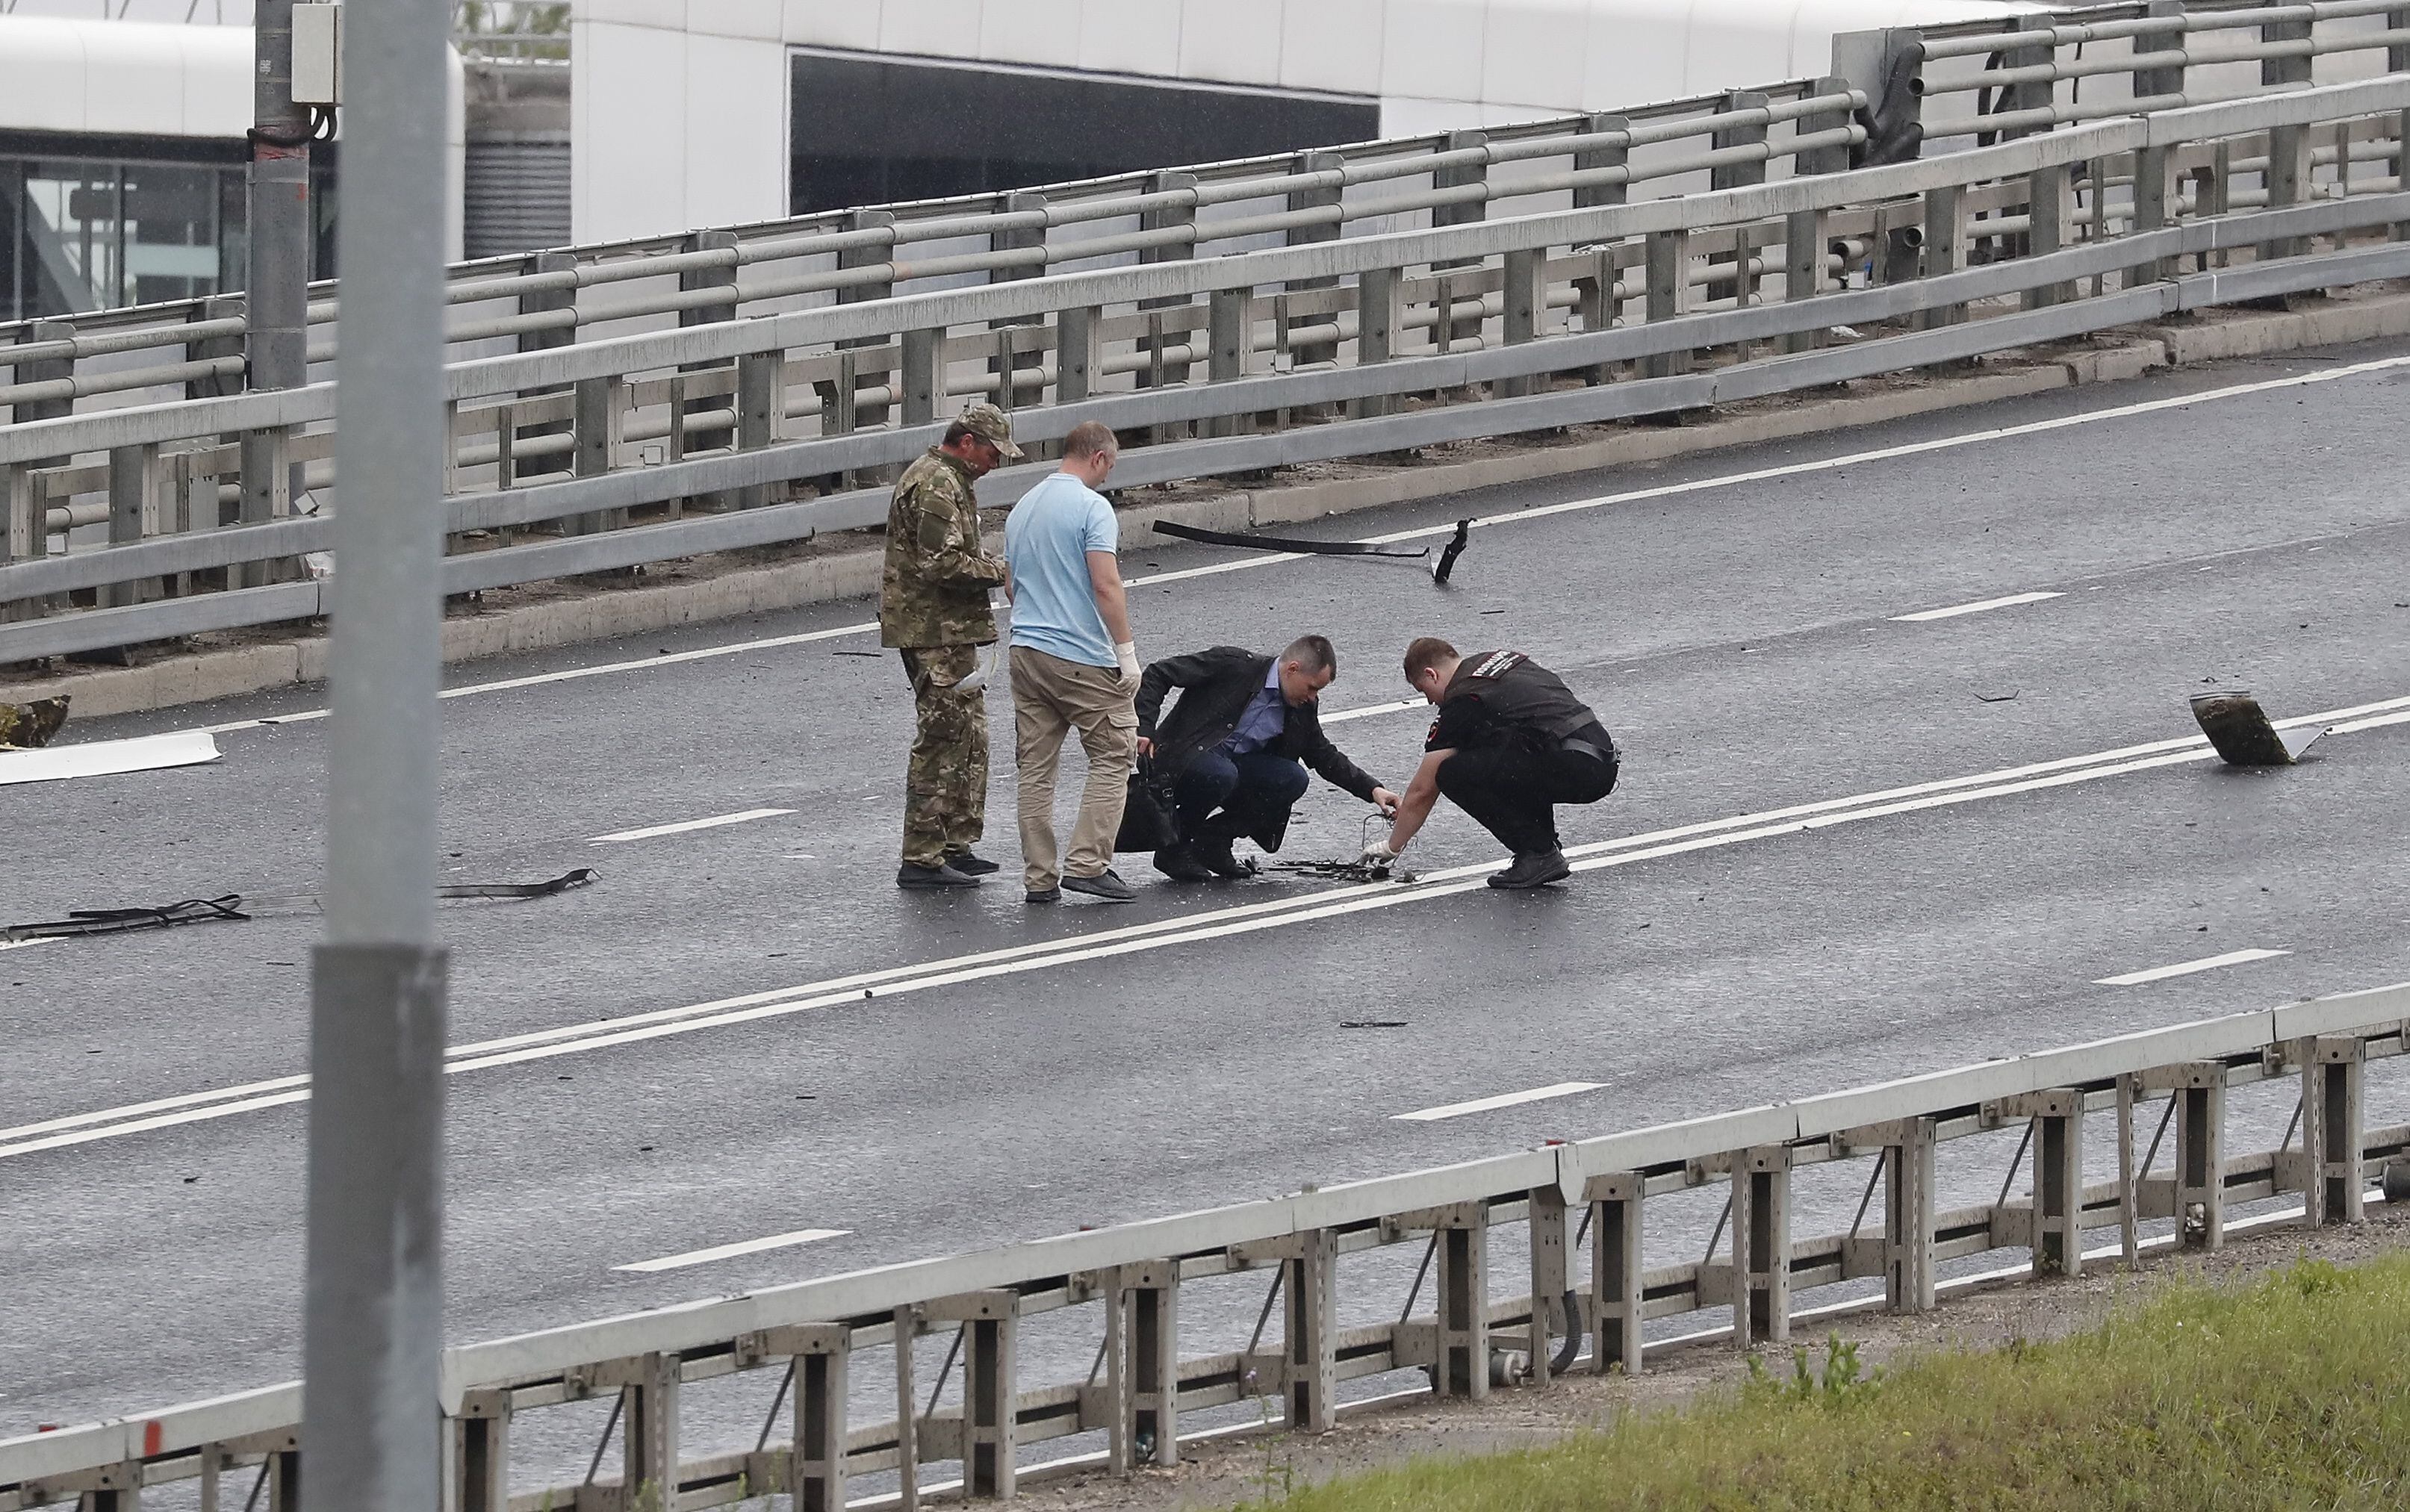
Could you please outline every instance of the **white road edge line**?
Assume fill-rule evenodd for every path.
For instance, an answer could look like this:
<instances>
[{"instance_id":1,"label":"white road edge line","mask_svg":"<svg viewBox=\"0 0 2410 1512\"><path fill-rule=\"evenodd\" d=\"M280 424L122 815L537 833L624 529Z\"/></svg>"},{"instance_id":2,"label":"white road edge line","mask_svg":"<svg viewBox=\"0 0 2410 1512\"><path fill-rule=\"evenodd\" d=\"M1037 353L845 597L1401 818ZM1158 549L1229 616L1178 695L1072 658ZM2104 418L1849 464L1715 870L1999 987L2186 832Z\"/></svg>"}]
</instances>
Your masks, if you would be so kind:
<instances>
[{"instance_id":1,"label":"white road edge line","mask_svg":"<svg viewBox=\"0 0 2410 1512\"><path fill-rule=\"evenodd\" d=\"M1572 1096L1603 1088L1604 1083L1575 1081L1557 1083L1546 1086L1391 1115L1392 1121L1434 1122L1515 1106Z\"/></svg>"},{"instance_id":2,"label":"white road edge line","mask_svg":"<svg viewBox=\"0 0 2410 1512\"><path fill-rule=\"evenodd\" d=\"M2046 601L2066 595L2063 591L2042 590L2005 596L1963 604L1888 617L1894 622L1924 622L1939 620Z\"/></svg>"},{"instance_id":3,"label":"white road edge line","mask_svg":"<svg viewBox=\"0 0 2410 1512\"><path fill-rule=\"evenodd\" d=\"M1924 455L2298 386L2308 386L2410 366L2410 356L2374 360L2315 372L2257 382L1842 456L1546 505L1471 521L1475 529L1826 472L1893 458ZM868 633L878 629L873 621L446 689L440 696L450 699L694 662ZM1212 565L1125 579L1132 588L1204 577L1307 560L1299 554L1276 552ZM324 708L205 726L205 733L219 734L326 719ZM1356 544L1381 545L1451 535L1456 526L1451 523L1367 537Z\"/></svg>"},{"instance_id":4,"label":"white road edge line","mask_svg":"<svg viewBox=\"0 0 2410 1512\"><path fill-rule=\"evenodd\" d=\"M775 1249L791 1247L848 1235L851 1230L811 1228L715 1246L671 1256L611 1267L614 1272L648 1273L681 1269Z\"/></svg>"},{"instance_id":5,"label":"white road edge line","mask_svg":"<svg viewBox=\"0 0 2410 1512\"><path fill-rule=\"evenodd\" d=\"M766 818L792 814L795 809L769 807L753 809L709 818L617 832L590 838L588 845L613 844L726 826Z\"/></svg>"},{"instance_id":6,"label":"white road edge line","mask_svg":"<svg viewBox=\"0 0 2410 1512\"><path fill-rule=\"evenodd\" d=\"M450 1047L446 1074L495 1068L1209 939L1476 891L1503 860L1433 872L1413 886L1381 883L1344 887L942 960L890 967L844 977ZM2207 740L2195 735L1734 817L1567 849L1575 871L1584 872L1863 821L2025 792L2213 758ZM0 1159L306 1100L307 1077L292 1076L0 1129ZM2410 695L2275 721L2278 729L2322 725L2396 710L2410 723Z\"/></svg>"},{"instance_id":7,"label":"white road edge line","mask_svg":"<svg viewBox=\"0 0 2410 1512\"><path fill-rule=\"evenodd\" d=\"M2287 956L2291 952L2284 950L2253 948L2096 980L2094 985L2131 986L2199 973L2231 966Z\"/></svg>"},{"instance_id":8,"label":"white road edge line","mask_svg":"<svg viewBox=\"0 0 2410 1512\"><path fill-rule=\"evenodd\" d=\"M45 944L57 943L61 937L44 936L19 940L0 942L0 952L12 951Z\"/></svg>"}]
</instances>

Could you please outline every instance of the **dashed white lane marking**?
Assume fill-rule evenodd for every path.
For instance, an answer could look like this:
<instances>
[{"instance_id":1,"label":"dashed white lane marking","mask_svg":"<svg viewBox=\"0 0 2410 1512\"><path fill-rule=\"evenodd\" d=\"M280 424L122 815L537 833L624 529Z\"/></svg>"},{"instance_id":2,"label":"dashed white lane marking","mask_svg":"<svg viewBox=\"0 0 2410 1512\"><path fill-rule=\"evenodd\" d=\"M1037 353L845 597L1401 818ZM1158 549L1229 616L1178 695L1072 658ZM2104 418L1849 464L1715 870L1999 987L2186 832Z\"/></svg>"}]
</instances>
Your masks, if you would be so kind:
<instances>
[{"instance_id":1,"label":"dashed white lane marking","mask_svg":"<svg viewBox=\"0 0 2410 1512\"><path fill-rule=\"evenodd\" d=\"M1924 622L1950 618L2045 601L2066 595L2059 591L2032 591L1952 606L1889 617L1894 622Z\"/></svg>"},{"instance_id":2,"label":"dashed white lane marking","mask_svg":"<svg viewBox=\"0 0 2410 1512\"><path fill-rule=\"evenodd\" d=\"M1498 860L1430 873L1416 884L1372 883L1215 909L1061 938L509 1036L448 1049L447 1075L501 1067L1201 941L1476 892L1506 862ZM1764 811L1567 848L1575 871L1584 872L1902 814L2024 793L2214 758L2205 738L2193 735ZM298 1102L308 1098L306 1076L292 1076L0 1129L0 1159ZM2399 713L2410 723L2410 694L2275 722L2279 730Z\"/></svg>"},{"instance_id":3,"label":"dashed white lane marking","mask_svg":"<svg viewBox=\"0 0 2410 1512\"><path fill-rule=\"evenodd\" d=\"M1345 721L1430 706L1426 699L1416 698L1355 707L1323 714L1320 722L1327 724Z\"/></svg>"},{"instance_id":4,"label":"dashed white lane marking","mask_svg":"<svg viewBox=\"0 0 2410 1512\"><path fill-rule=\"evenodd\" d=\"M0 942L0 952L12 951L37 945L54 943L58 942L58 937L37 937L21 940Z\"/></svg>"},{"instance_id":5,"label":"dashed white lane marking","mask_svg":"<svg viewBox=\"0 0 2410 1512\"><path fill-rule=\"evenodd\" d=\"M1394 1121L1434 1122L1515 1106L1561 1098L1601 1089L1604 1083L1576 1081L1390 1115Z\"/></svg>"},{"instance_id":6,"label":"dashed white lane marking","mask_svg":"<svg viewBox=\"0 0 2410 1512\"><path fill-rule=\"evenodd\" d=\"M1470 521L1474 529L1519 523L1579 512L1844 469L1883 460L1925 455L2293 387L2322 384L2410 366L2410 356L2383 359L2080 414L1825 458L1557 503ZM873 632L878 627L872 621L452 688L440 696L450 699L673 665ZM1273 553L1197 568L1144 575L1125 580L1132 588L1207 577L1307 560L1298 553ZM204 727L210 734L324 720L329 711L318 709ZM1358 545L1390 545L1453 535L1453 522L1364 538Z\"/></svg>"},{"instance_id":7,"label":"dashed white lane marking","mask_svg":"<svg viewBox=\"0 0 2410 1512\"><path fill-rule=\"evenodd\" d=\"M851 1231L824 1228L810 1228L716 1246L614 1267L614 1272L651 1273L685 1268L780 1248L792 1247L847 1235Z\"/></svg>"},{"instance_id":8,"label":"dashed white lane marking","mask_svg":"<svg viewBox=\"0 0 2410 1512\"><path fill-rule=\"evenodd\" d=\"M2097 980L2095 984L2112 986L2136 985L2208 971L2227 967L2285 956L2291 952L2281 950L2253 948L2123 974Z\"/></svg>"},{"instance_id":9,"label":"dashed white lane marking","mask_svg":"<svg viewBox=\"0 0 2410 1512\"><path fill-rule=\"evenodd\" d=\"M613 844L720 827L794 813L793 808L765 807L702 819L622 831L593 837L587 843L593 845Z\"/></svg>"}]
</instances>

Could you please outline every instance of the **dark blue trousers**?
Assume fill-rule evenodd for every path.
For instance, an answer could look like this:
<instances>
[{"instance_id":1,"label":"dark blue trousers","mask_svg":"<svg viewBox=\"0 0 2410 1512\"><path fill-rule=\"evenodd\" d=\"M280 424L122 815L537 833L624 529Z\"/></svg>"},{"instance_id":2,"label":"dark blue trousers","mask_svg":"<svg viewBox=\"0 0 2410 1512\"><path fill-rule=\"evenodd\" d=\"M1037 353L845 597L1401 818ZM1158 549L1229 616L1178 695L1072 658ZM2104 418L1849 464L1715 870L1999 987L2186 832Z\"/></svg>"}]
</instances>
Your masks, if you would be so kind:
<instances>
[{"instance_id":1,"label":"dark blue trousers","mask_svg":"<svg viewBox=\"0 0 2410 1512\"><path fill-rule=\"evenodd\" d=\"M1183 840L1215 837L1276 837L1284 831L1289 812L1308 789L1308 775L1300 763L1262 749L1233 757L1219 749L1200 753L1181 776L1174 792L1176 815Z\"/></svg>"}]
</instances>

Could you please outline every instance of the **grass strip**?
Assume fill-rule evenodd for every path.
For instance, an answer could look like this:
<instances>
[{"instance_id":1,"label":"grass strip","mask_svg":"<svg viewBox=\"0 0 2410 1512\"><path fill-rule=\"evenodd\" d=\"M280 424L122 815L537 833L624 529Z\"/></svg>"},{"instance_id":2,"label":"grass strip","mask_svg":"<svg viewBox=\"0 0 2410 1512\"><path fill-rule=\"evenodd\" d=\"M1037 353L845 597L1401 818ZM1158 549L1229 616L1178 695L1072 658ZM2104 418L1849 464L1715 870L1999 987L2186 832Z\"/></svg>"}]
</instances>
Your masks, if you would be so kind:
<instances>
[{"instance_id":1,"label":"grass strip","mask_svg":"<svg viewBox=\"0 0 2410 1512\"><path fill-rule=\"evenodd\" d=\"M1754 1367L1749 1383L1710 1392L1682 1409L1628 1412L1611 1427L1546 1449L1431 1460L1271 1498L1292 1512L1549 1512L1599 1509L1752 1508L1774 1512L1912 1508L2119 1509L2397 1508L2410 1505L2410 1256L2394 1256L2346 1270L2309 1258L2255 1282L2216 1285L2182 1278L2156 1287L2095 1329L2058 1341L1919 1355L1888 1371L1860 1370L1852 1345L1828 1339L1820 1362L1799 1349L1788 1374Z\"/></svg>"}]
</instances>

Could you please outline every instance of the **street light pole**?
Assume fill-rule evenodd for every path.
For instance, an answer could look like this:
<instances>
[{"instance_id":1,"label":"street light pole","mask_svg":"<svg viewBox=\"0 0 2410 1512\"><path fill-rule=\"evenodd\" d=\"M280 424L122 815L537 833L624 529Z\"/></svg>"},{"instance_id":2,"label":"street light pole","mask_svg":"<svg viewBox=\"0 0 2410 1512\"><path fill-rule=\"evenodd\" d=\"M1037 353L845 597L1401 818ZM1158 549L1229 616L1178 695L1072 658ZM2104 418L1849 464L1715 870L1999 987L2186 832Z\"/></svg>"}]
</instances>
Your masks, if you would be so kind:
<instances>
[{"instance_id":1,"label":"street light pole","mask_svg":"<svg viewBox=\"0 0 2410 1512\"><path fill-rule=\"evenodd\" d=\"M302 387L307 382L307 288L311 274L313 218L310 198L312 112L293 100L292 15L295 0L257 0L254 8L254 107L246 179L246 380L254 391ZM281 431L245 431L242 441L240 520L255 524L286 515L295 485Z\"/></svg>"},{"instance_id":2,"label":"street light pole","mask_svg":"<svg viewBox=\"0 0 2410 1512\"><path fill-rule=\"evenodd\" d=\"M327 938L313 953L301 1503L320 1512L435 1512L440 1504L442 1064L445 1032L446 955L435 940L443 453L445 437L442 393L447 0L371 0L348 7L344 28L347 140L344 166L332 623Z\"/></svg>"}]
</instances>

